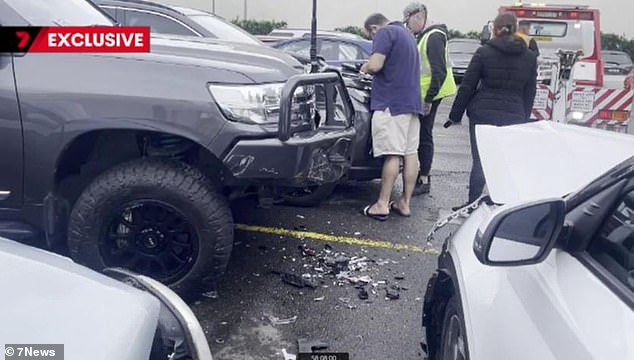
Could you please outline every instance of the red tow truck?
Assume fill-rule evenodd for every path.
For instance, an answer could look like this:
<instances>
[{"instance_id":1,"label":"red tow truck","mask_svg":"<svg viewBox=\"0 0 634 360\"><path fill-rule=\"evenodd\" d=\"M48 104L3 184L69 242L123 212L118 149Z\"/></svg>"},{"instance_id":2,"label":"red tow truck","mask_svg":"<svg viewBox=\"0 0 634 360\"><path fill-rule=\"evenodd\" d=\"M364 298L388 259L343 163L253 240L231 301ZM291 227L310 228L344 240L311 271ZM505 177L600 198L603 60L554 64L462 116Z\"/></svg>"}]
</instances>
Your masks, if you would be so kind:
<instances>
[{"instance_id":1,"label":"red tow truck","mask_svg":"<svg viewBox=\"0 0 634 360\"><path fill-rule=\"evenodd\" d=\"M537 41L540 51L538 75L538 88L532 115L536 120L549 120L605 129L620 132L627 132L631 114L634 97L632 74L615 80L604 76L604 64L601 54L600 11L587 6L534 4L519 3L512 5L499 7L499 13L513 12L519 20L530 23L530 35Z\"/></svg>"}]
</instances>

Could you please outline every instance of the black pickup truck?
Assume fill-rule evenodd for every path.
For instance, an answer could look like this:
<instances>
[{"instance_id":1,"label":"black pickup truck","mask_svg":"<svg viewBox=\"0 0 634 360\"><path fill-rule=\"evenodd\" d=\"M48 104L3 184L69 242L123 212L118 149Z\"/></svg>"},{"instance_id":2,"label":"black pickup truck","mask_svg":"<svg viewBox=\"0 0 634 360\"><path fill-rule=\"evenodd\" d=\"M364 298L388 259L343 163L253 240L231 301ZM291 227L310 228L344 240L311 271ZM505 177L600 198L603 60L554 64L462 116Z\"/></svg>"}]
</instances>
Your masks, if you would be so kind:
<instances>
[{"instance_id":1,"label":"black pickup truck","mask_svg":"<svg viewBox=\"0 0 634 360\"><path fill-rule=\"evenodd\" d=\"M339 74L306 74L300 63L278 51L264 47L218 41L152 37L150 53L120 54L50 54L46 53L0 54L0 235L62 252L68 252L75 261L93 268L122 267L159 279L182 294L201 291L201 284L222 274L229 260L233 239L233 221L229 199L256 193L269 200L299 188L336 182L348 171L355 132L350 100ZM0 26L113 25L112 20L87 0L0 0ZM315 92L331 91L326 111L316 110ZM34 244L33 239L46 239Z\"/></svg>"}]
</instances>

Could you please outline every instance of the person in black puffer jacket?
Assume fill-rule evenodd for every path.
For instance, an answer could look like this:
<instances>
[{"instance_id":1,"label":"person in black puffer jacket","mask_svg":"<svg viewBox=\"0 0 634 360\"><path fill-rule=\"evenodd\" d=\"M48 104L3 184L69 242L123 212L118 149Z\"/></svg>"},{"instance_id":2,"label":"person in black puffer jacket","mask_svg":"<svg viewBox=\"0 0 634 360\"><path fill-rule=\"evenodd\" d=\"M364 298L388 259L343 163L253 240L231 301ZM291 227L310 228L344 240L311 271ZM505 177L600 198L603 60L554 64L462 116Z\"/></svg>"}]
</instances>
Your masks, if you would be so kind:
<instances>
[{"instance_id":1,"label":"person in black puffer jacket","mask_svg":"<svg viewBox=\"0 0 634 360\"><path fill-rule=\"evenodd\" d=\"M500 126L519 124L529 122L536 91L537 65L536 55L528 49L524 40L514 35L517 30L517 18L511 13L499 14L494 23L494 38L476 51L467 70L449 116L450 121L445 126L460 122L466 109L469 120L471 149L473 160L469 184L469 204L480 198L485 185L485 181L475 138L475 125L482 124Z\"/></svg>"}]
</instances>

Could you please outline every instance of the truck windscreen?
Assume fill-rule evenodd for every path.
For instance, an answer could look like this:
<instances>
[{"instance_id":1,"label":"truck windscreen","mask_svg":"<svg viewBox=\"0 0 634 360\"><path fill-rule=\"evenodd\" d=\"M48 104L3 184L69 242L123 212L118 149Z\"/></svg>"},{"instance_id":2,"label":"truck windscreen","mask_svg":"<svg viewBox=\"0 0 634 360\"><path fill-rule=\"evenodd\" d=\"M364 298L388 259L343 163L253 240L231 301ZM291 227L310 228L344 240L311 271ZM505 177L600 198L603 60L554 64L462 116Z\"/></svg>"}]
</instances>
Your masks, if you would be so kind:
<instances>
[{"instance_id":1,"label":"truck windscreen","mask_svg":"<svg viewBox=\"0 0 634 360\"><path fill-rule=\"evenodd\" d=\"M530 19L520 19L518 20L530 24L529 34L537 41L542 57L556 57L556 53L559 49L575 51L582 50L585 57L590 56L595 52L594 36L595 26L593 21L586 21L566 20L560 21L552 20Z\"/></svg>"},{"instance_id":2,"label":"truck windscreen","mask_svg":"<svg viewBox=\"0 0 634 360\"><path fill-rule=\"evenodd\" d=\"M536 21L531 21L527 23L530 25L530 30L529 35L534 36L560 37L565 37L567 33L568 24L564 22L558 22Z\"/></svg>"}]
</instances>

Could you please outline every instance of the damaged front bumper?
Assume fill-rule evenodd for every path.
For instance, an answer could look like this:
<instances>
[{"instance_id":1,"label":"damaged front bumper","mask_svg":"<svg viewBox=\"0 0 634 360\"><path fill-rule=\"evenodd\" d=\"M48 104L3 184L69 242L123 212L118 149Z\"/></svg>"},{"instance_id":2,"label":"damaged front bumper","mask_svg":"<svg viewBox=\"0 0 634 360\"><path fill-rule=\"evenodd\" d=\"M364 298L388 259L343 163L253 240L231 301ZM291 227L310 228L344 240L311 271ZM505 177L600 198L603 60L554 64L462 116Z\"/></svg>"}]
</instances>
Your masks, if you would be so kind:
<instances>
[{"instance_id":1,"label":"damaged front bumper","mask_svg":"<svg viewBox=\"0 0 634 360\"><path fill-rule=\"evenodd\" d=\"M240 180L258 180L262 182L274 182L279 185L290 186L303 186L336 182L345 174L350 166L350 152L351 144L354 133L353 128L325 133L320 132L308 137L294 137L285 142L278 139L244 140L237 143L223 161L235 179Z\"/></svg>"},{"instance_id":2,"label":"damaged front bumper","mask_svg":"<svg viewBox=\"0 0 634 360\"><path fill-rule=\"evenodd\" d=\"M335 73L297 75L289 79L282 92L281 109L277 137L261 139L243 139L238 141L222 160L233 178L233 182L258 183L298 187L337 182L346 174L351 165L352 150L355 133L353 122L354 112L351 101L340 76ZM291 121L292 96L298 86L316 86L323 86L327 92L339 95L339 104L334 103L338 96L329 96L326 105L326 120L320 122L318 127L309 131L305 129L293 129ZM335 106L343 107L345 121L335 119Z\"/></svg>"}]
</instances>

